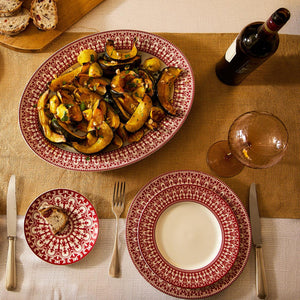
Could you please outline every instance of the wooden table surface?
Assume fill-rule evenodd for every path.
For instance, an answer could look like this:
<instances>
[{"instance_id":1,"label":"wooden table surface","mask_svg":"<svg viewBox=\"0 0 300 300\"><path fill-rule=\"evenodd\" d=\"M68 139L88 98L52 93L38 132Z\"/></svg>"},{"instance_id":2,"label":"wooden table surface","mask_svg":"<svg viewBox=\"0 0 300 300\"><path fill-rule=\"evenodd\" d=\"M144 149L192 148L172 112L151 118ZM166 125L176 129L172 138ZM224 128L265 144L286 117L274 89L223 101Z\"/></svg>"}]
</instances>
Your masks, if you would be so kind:
<instances>
[{"instance_id":1,"label":"wooden table surface","mask_svg":"<svg viewBox=\"0 0 300 300\"><path fill-rule=\"evenodd\" d=\"M299 134L300 124L299 118L300 106L300 36L281 35L279 49L273 57L247 78L240 86L234 87L225 85L218 80L213 68L237 34L191 34L157 33L179 47L189 60L194 72L196 89L193 106L189 116L184 125L171 141L158 151L138 163L116 170L104 172L82 172L66 170L48 164L35 155L24 142L18 124L18 110L20 98L27 82L39 65L53 53L67 43L88 34L82 33L65 32L40 53L21 53L4 47L0 47L0 97L1 111L0 126L1 130L0 141L0 214L5 214L7 186L11 174L16 174L17 188L18 214L23 216L31 202L40 194L48 190L60 187L73 189L85 195L94 205L100 218L113 218L110 203L112 196L114 182L118 180L126 180L127 185L126 198L127 202L124 217L136 193L148 182L160 174L175 170L190 169L213 174L206 163L206 153L211 144L221 139L226 139L229 126L236 117L249 110L265 110L277 115L287 126L289 133L289 149L281 162L272 168L261 170L246 168L239 175L224 180L240 198L246 207L248 206L248 191L251 183L256 182L258 186L259 206L262 217L299 218L300 180L299 172L300 162L300 138Z\"/></svg>"}]
</instances>

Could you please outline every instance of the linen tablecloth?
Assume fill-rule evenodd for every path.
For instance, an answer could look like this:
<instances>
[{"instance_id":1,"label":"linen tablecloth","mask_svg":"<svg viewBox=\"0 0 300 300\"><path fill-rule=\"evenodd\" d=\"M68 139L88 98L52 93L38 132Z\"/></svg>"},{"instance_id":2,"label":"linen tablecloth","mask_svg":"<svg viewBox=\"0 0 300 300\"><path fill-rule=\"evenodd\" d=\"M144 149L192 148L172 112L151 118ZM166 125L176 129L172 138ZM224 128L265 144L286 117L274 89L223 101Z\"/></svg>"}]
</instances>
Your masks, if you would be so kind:
<instances>
[{"instance_id":1,"label":"linen tablecloth","mask_svg":"<svg viewBox=\"0 0 300 300\"><path fill-rule=\"evenodd\" d=\"M255 72L249 76L245 82L237 87L227 86L219 81L215 74L214 67L234 38L236 34L191 34L159 33L160 36L174 43L185 55L189 61L193 70L195 79L195 93L194 102L188 118L174 138L161 149L145 159L139 162L121 169L105 172L76 172L59 168L46 163L35 155L24 142L18 126L18 106L24 87L37 68L54 52L69 42L88 34L86 33L65 33L41 53L22 53L0 47L1 70L0 75L0 100L2 115L0 119L0 213L5 215L5 204L7 185L11 173L16 174L17 186L18 213L23 216L31 202L40 194L50 189L61 187L74 189L88 198L96 208L99 218L113 218L110 205L114 180L126 180L127 186L125 216L134 195L149 181L165 172L183 169L190 169L212 174L206 163L206 153L211 144L221 139L226 139L229 126L238 115L250 110L264 110L274 113L286 124L290 135L288 151L282 161L274 167L264 170L257 170L246 168L237 176L224 180L248 207L248 192L251 181L258 184L260 214L265 217L300 218L299 198L300 194L299 170L300 164L299 112L300 108L300 36L282 35L278 52Z\"/></svg>"},{"instance_id":2,"label":"linen tablecloth","mask_svg":"<svg viewBox=\"0 0 300 300\"><path fill-rule=\"evenodd\" d=\"M176 299L157 290L148 283L136 270L127 251L125 236L125 219L120 219L119 241L121 268L121 278L112 278L107 275L113 246L115 223L113 219L99 219L99 236L95 246L89 254L79 262L65 266L52 265L41 260L31 251L24 238L23 216L18 217L16 250L17 264L17 291L5 291L5 271L8 243L6 239L6 216L1 215L0 220L0 300L13 300L25 299L36 300L69 300L86 299L93 300L103 299L118 300L122 299L131 300L143 299L147 300L166 299ZM276 300L285 300L298 299L300 292L300 263L299 259L300 251L300 236L295 234L300 226L300 219L278 219L262 218L262 236L264 243L264 253L267 277L269 288L269 299ZM245 300L256 299L255 284L255 254L252 248L247 265L238 279L229 287L220 293L207 299Z\"/></svg>"},{"instance_id":3,"label":"linen tablecloth","mask_svg":"<svg viewBox=\"0 0 300 300\"><path fill-rule=\"evenodd\" d=\"M113 279L109 277L107 271L113 244L114 220L104 220L112 217L110 202L112 195L114 181L125 180L127 184L125 217L131 202L136 194L148 181L165 172L182 169L193 169L211 174L205 160L208 147L217 140L226 138L228 129L231 123L239 114L251 109L267 110L279 116L286 124L290 133L290 144L287 154L279 164L267 170L255 170L246 168L236 177L224 180L240 198L244 205L248 207L248 190L251 182L258 183L259 208L262 216L270 218L300 218L299 202L300 192L299 175L300 159L299 155L300 143L299 134L300 88L300 36L282 35L279 52L254 73L239 87L230 87L219 82L214 73L214 65L234 39L235 34L191 34L159 33L160 36L169 40L182 50L190 62L194 72L196 89L194 103L190 114L184 125L171 141L161 149L144 160L122 169L105 172L75 172L54 167L34 155L24 142L18 127L18 106L23 89L33 73L45 59L67 43L88 33L66 33L40 53L21 53L0 47L0 101L2 115L0 119L0 214L5 214L7 185L11 173L16 174L18 215L24 215L31 202L40 194L50 189L61 187L73 189L87 197L95 207L100 221L100 235L95 247L89 255L78 263L68 266L53 266L41 261L33 254L24 241L23 228L23 217L19 217L18 226L17 257L18 287L15 292L6 292L5 287L5 266L7 249L5 217L1 217L0 282L0 299L170 299L146 282L136 270L130 259L125 243L124 219L120 235L121 243L122 279ZM270 293L270 299L296 299L299 292L299 219L262 219L265 255ZM252 252L245 270L234 284L212 299L255 299L254 253Z\"/></svg>"}]
</instances>

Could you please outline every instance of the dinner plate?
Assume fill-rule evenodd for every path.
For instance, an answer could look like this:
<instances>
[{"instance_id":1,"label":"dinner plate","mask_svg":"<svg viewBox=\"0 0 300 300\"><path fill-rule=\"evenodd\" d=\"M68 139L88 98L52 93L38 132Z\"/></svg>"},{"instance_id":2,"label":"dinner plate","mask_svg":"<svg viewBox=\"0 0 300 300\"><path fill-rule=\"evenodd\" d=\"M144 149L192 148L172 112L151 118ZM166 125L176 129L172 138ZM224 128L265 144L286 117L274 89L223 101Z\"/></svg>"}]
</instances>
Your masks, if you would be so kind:
<instances>
[{"instance_id":1,"label":"dinner plate","mask_svg":"<svg viewBox=\"0 0 300 300\"><path fill-rule=\"evenodd\" d=\"M235 193L224 183L215 177L196 171L190 171L184 170L182 171L175 171L161 175L150 182L140 190L135 199L140 199L133 201L128 212L126 224L126 238L128 250L132 260L135 266L140 273L152 286L165 293L172 296L187 299L198 299L208 297L220 292L232 284L239 276L242 272L248 260L251 247L251 230L249 218L245 208ZM214 283L204 287L196 288L187 288L174 285L163 279L151 269L141 253L139 242L139 227L141 216L145 208L154 195L174 186L187 184L197 185L200 188L206 188L222 198L228 204L235 216L239 228L240 240L239 251L235 261L230 270L224 276Z\"/></svg>"},{"instance_id":2,"label":"dinner plate","mask_svg":"<svg viewBox=\"0 0 300 300\"><path fill-rule=\"evenodd\" d=\"M55 189L46 192L36 198L31 204L26 213L24 221L24 229L26 241L33 252L41 259L49 263L57 265L64 265L73 263L79 261L91 251L95 244L98 236L99 228L99 223L96 211L91 203L82 195L74 191L66 189ZM50 227L40 214L38 210L43 205L54 205L63 208L69 218L68 223L64 229L55 235L51 231Z\"/></svg>"},{"instance_id":3,"label":"dinner plate","mask_svg":"<svg viewBox=\"0 0 300 300\"><path fill-rule=\"evenodd\" d=\"M150 33L134 30L116 30L93 34L79 39L67 45L59 50L47 59L36 71L31 78L26 86L22 95L19 107L19 124L21 132L27 144L33 151L37 155L44 160L53 165L67 169L82 171L104 171L119 168L136 162L145 158L166 144L175 134L181 127L188 115L192 105L194 94L194 78L191 66L186 58L180 50L170 42L163 38ZM104 52L105 44L108 38L114 40L116 48L121 49L127 49L131 47L131 41L137 37L136 45L142 57L154 56L160 59L163 65L168 66L175 66L184 70L175 83L173 101L178 113L177 117L168 116L161 122L158 131L149 131L139 142L133 143L116 150L104 152L96 155L88 156L77 152L69 147L61 147L50 142L45 138L40 128L38 118L38 114L36 106L41 93L47 89L47 83L52 80L55 75L60 74L77 62L77 57L80 52L85 49L90 48L100 53Z\"/></svg>"},{"instance_id":4,"label":"dinner plate","mask_svg":"<svg viewBox=\"0 0 300 300\"><path fill-rule=\"evenodd\" d=\"M140 218L138 228L138 240L141 254L148 265L159 277L173 285L190 288L196 288L210 285L224 276L231 268L239 251L239 228L234 214L224 199L208 189L191 184L179 184L165 189L155 194L148 202ZM138 194L134 201L141 201Z\"/></svg>"}]
</instances>

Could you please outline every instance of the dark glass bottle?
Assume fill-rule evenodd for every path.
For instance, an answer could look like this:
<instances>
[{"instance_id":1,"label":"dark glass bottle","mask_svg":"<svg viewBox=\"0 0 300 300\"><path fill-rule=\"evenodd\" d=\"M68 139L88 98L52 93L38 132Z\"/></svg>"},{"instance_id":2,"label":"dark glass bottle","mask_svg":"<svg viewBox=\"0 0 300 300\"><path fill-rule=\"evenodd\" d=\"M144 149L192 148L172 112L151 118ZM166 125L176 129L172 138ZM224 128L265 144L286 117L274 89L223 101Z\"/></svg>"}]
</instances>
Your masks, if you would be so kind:
<instances>
[{"instance_id":1,"label":"dark glass bottle","mask_svg":"<svg viewBox=\"0 0 300 300\"><path fill-rule=\"evenodd\" d=\"M216 65L216 73L219 79L226 84L231 85L238 85L253 71L275 53L278 47L279 41L278 30L290 19L290 12L284 8L280 8L272 14L270 18L265 22L255 22L248 25L243 29L228 49L223 57Z\"/></svg>"}]
</instances>

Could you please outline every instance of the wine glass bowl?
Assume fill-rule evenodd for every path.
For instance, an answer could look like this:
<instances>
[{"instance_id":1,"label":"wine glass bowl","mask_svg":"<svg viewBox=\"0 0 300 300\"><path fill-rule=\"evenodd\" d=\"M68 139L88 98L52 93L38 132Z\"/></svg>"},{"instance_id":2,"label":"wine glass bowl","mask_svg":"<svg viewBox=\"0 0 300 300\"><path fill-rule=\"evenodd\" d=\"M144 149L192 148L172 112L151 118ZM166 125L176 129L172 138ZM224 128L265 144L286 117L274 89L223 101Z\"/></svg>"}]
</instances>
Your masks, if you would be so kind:
<instances>
[{"instance_id":1,"label":"wine glass bowl","mask_svg":"<svg viewBox=\"0 0 300 300\"><path fill-rule=\"evenodd\" d=\"M287 148L288 140L288 133L286 128L282 121L271 113L252 111L244 114L237 118L230 127L228 135L228 141L231 152L242 164L252 168L267 168L272 166L281 160Z\"/></svg>"},{"instance_id":2,"label":"wine glass bowl","mask_svg":"<svg viewBox=\"0 0 300 300\"><path fill-rule=\"evenodd\" d=\"M284 155L286 151L288 143L288 132L285 125L279 118L268 112L251 111L240 115L232 124L229 129L227 141L220 141L212 145L208 151L207 158L207 163L213 171L220 176L225 177L231 177L240 173L244 166L255 168L267 168L272 166L279 162Z\"/></svg>"}]
</instances>

